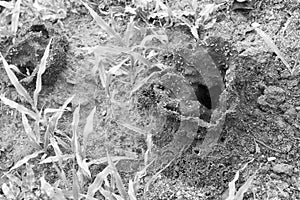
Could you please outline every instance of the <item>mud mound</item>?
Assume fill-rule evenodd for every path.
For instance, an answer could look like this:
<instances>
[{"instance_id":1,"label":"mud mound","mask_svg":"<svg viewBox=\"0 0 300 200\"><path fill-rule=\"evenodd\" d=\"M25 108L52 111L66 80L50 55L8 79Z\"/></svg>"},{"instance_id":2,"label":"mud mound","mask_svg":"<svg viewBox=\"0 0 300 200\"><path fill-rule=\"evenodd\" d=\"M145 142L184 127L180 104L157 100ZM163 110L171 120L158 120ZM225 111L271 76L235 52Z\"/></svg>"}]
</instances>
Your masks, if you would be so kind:
<instances>
[{"instance_id":1,"label":"mud mound","mask_svg":"<svg viewBox=\"0 0 300 200\"><path fill-rule=\"evenodd\" d=\"M46 86L50 86L55 83L59 75L67 65L67 60L68 42L66 36L60 36L56 34L52 34L53 31L50 31L42 24L31 26L22 36L12 47L10 47L5 57L8 63L16 66L19 70L19 72L16 72L16 76L23 86L30 89L35 89L35 84L36 76L41 59L42 58L47 45L50 41L50 37L54 37L53 38L50 49L50 53L48 59L45 73L42 76L42 84Z\"/></svg>"}]
</instances>

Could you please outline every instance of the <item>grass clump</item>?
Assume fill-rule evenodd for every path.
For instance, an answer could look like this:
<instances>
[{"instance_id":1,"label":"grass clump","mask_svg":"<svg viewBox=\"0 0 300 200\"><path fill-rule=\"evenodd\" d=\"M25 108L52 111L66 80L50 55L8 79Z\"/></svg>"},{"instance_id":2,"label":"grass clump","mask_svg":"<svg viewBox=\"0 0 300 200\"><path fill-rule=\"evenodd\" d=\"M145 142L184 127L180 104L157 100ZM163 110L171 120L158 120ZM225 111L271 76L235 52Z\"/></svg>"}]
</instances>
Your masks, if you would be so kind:
<instances>
[{"instance_id":1,"label":"grass clump","mask_svg":"<svg viewBox=\"0 0 300 200\"><path fill-rule=\"evenodd\" d=\"M87 199L94 199L95 192L99 191L105 198L110 199L114 198L136 200L136 189L141 175L137 175L135 179L129 182L127 191L114 163L127 158L119 157L111 157L107 152L107 158L88 161L86 157L86 152L88 137L93 131L94 121L94 116L96 111L96 107L92 109L87 119L82 135L83 140L82 145L79 141L79 120L80 104L75 110L73 114L72 131L72 138L68 137L66 133L61 133L67 140L67 142L54 134L58 129L58 123L69 103L73 100L74 95L67 99L59 109L55 109L47 108L43 110L38 110L38 102L39 94L42 89L42 75L45 71L46 62L49 55L49 49L52 40L50 40L43 57L37 73L36 88L31 98L28 91L21 85L16 76L12 70L16 66L10 66L1 54L1 59L7 74L11 82L20 96L24 98L31 108L26 107L5 97L4 93L0 95L1 101L5 104L15 109L21 113L24 128L27 135L37 149L37 151L25 157L16 163L3 176L7 177L9 181L1 186L6 198L10 199L23 198L29 198L28 195L34 195L35 198L41 198L46 195L49 199L68 199L66 198L80 199L84 197ZM33 170L33 165L27 164L35 159L39 159L42 154L42 158L38 165L51 164L55 166L60 179L53 185L47 182L43 174L39 180L35 177ZM86 194L84 193L83 188L87 181L91 181L92 177L89 167L93 164L102 164L108 163L107 167L97 175L93 182L89 186ZM64 170L68 162L73 163L72 169L72 184L68 190L69 181ZM14 172L25 164L26 166L25 174L22 179L15 176ZM55 155L51 156L47 153L51 145ZM72 152L71 154L63 154L66 150ZM35 194L36 189L40 191L40 194ZM53 113L51 117L45 116L50 113ZM60 187L62 181L65 188ZM33 126L29 123L33 120ZM43 133L45 138L40 137ZM29 115L31 120L27 119ZM115 188L117 192L114 192Z\"/></svg>"}]
</instances>

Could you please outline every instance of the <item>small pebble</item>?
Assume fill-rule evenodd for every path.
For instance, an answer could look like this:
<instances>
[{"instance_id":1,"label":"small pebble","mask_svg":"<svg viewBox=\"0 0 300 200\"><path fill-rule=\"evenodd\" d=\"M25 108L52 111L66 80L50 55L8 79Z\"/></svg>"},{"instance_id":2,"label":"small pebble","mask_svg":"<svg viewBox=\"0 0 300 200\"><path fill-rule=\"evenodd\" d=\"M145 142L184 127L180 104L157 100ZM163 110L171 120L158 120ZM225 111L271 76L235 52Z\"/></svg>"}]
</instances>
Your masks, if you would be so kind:
<instances>
[{"instance_id":1,"label":"small pebble","mask_svg":"<svg viewBox=\"0 0 300 200\"><path fill-rule=\"evenodd\" d=\"M296 79L292 80L287 81L287 84L288 88L292 89L294 87L298 85L299 81Z\"/></svg>"},{"instance_id":2,"label":"small pebble","mask_svg":"<svg viewBox=\"0 0 300 200\"><path fill-rule=\"evenodd\" d=\"M267 97L267 102L274 104L282 103L285 99L285 90L279 87L275 86L270 86L266 88L264 92Z\"/></svg>"},{"instance_id":3,"label":"small pebble","mask_svg":"<svg viewBox=\"0 0 300 200\"><path fill-rule=\"evenodd\" d=\"M267 158L268 162L276 160L276 157L269 157Z\"/></svg>"},{"instance_id":4,"label":"small pebble","mask_svg":"<svg viewBox=\"0 0 300 200\"><path fill-rule=\"evenodd\" d=\"M300 111L300 106L296 106L298 107L295 107L296 111Z\"/></svg>"},{"instance_id":5,"label":"small pebble","mask_svg":"<svg viewBox=\"0 0 300 200\"><path fill-rule=\"evenodd\" d=\"M281 75L281 78L288 79L290 76L291 78L291 75L289 71L287 70L283 70L285 71L282 71L280 75Z\"/></svg>"},{"instance_id":6,"label":"small pebble","mask_svg":"<svg viewBox=\"0 0 300 200\"><path fill-rule=\"evenodd\" d=\"M277 164L275 164L272 168L272 170L276 173L282 173L289 174L291 171L292 173L292 171L294 167L292 165L281 163Z\"/></svg>"},{"instance_id":7,"label":"small pebble","mask_svg":"<svg viewBox=\"0 0 300 200\"><path fill-rule=\"evenodd\" d=\"M276 121L277 125L281 128L285 128L286 127L286 123L285 123L283 118L281 117L277 117Z\"/></svg>"},{"instance_id":8,"label":"small pebble","mask_svg":"<svg viewBox=\"0 0 300 200\"><path fill-rule=\"evenodd\" d=\"M285 115L290 116L288 117L293 117L293 118L297 117L297 112L295 108L294 107L290 107L287 111L286 109Z\"/></svg>"}]
</instances>

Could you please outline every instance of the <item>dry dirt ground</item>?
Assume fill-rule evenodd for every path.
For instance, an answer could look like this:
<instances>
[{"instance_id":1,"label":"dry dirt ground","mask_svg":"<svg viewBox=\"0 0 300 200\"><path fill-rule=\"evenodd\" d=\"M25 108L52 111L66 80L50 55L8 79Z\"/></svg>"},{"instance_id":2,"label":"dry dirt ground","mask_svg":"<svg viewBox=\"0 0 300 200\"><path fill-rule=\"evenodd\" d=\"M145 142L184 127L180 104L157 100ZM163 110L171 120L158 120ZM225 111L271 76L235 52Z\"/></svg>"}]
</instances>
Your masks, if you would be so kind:
<instances>
[{"instance_id":1,"label":"dry dirt ground","mask_svg":"<svg viewBox=\"0 0 300 200\"><path fill-rule=\"evenodd\" d=\"M205 40L203 60L209 55L212 59L207 62L221 71L218 80L222 79L221 90L211 100L217 99L216 106L203 106L204 112L196 110L196 116L211 123L215 122L212 116L215 110L222 112L222 124L214 128L190 128L196 125L189 122L185 124L176 118L168 118L169 114L162 113L150 115L144 113L146 104L160 104L151 102L141 103L141 97L129 96L133 86L130 78L121 75L113 78L110 88L114 98L109 98L98 77L93 72L96 58L89 51L91 47L105 45L114 43L113 39L98 26L84 7L79 3L69 2L66 17L57 21L45 23L47 28L55 30L59 36L65 35L68 41L67 64L53 85L44 87L39 102L39 107L58 108L72 95L76 94L70 106L72 111L80 104L80 130L82 130L86 119L91 110L96 107L94 131L89 137L87 144L87 158L91 160L105 157L107 148L111 155L131 157L137 159L119 162L117 166L125 183L140 169L144 153L147 148L146 136L127 126L131 124L143 130L148 130L151 116L159 118L153 133L154 149L158 158L152 168L152 174L165 167L156 180L150 186L149 191L144 197L139 190L138 199L225 199L228 195L229 182L233 180L236 172L249 162L248 166L242 170L236 183L237 188L242 187L255 174L254 178L244 195L243 200L257 200L300 199L300 75L297 69L292 76L283 63L251 26L253 22L259 23L261 28L275 43L291 66L300 68L300 2L296 0L275 0L265 1L255 0L245 7L235 8L233 2L216 0L211 2L226 3L211 15L216 19L215 25L206 30L199 30L200 43ZM8 180L2 176L19 160L38 150L31 143L24 131L20 113L1 102L0 125L0 185ZM168 26L163 23L165 32L169 38L168 49L162 49L160 56L154 61L164 63L176 63L176 51L170 59L163 55L163 51L173 51L178 49L191 48L193 52L197 47L194 37L185 26ZM52 184L59 178L53 164L38 164L40 158L31 160L37 181L44 174L47 181ZM1 69L1 90L7 97L24 104L13 88L8 86L9 82L3 69ZM57 128L71 137L72 112L65 112ZM100 3L95 1L89 3L93 9L103 9L124 7L123 1L107 1ZM172 71L157 77L148 86L155 82L168 88L167 81L161 80L169 76L172 81L179 82L184 80L174 78L176 73ZM36 22L28 20L26 13L21 13L19 29L23 32ZM178 96L172 97L161 93L168 90L164 88L158 88L163 99L158 101L170 103L174 99L182 103L184 98ZM128 16L119 14L115 25L121 32L129 21ZM203 65L198 57L183 54L184 62ZM9 43L4 36L1 40L1 53L6 55ZM201 107L203 103L196 97L188 97L188 103ZM105 167L95 164L90 167L93 177ZM146 69L137 74L136 82L150 74ZM65 168L68 177L71 177L70 166L66 163ZM186 3L182 1L171 4L176 8L185 9L177 5ZM15 171L21 174L26 167L22 166ZM25 40L20 32L16 42ZM201 78L207 81L209 74L204 73ZM0 198L6 199L0 187ZM202 5L211 1L197 1ZM155 97L159 94L150 87ZM186 130L188 136L179 135ZM101 14L108 21L110 16ZM209 38L218 38L210 43ZM179 111L173 107L176 116ZM141 20L140 25L148 26ZM141 184L146 183L150 175ZM181 110L181 115L188 110ZM51 147L48 154L53 154ZM160 105L155 105L158 111ZM64 153L71 153L66 149ZM181 85L183 90L187 89Z\"/></svg>"}]
</instances>

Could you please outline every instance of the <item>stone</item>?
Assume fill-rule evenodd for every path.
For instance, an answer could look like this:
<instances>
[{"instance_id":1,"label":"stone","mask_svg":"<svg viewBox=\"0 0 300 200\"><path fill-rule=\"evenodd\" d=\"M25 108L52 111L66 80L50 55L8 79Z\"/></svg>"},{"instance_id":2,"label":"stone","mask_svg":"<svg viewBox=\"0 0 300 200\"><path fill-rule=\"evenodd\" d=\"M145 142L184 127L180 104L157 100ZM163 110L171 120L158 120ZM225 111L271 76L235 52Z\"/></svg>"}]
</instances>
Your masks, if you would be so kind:
<instances>
[{"instance_id":1,"label":"stone","mask_svg":"<svg viewBox=\"0 0 300 200\"><path fill-rule=\"evenodd\" d=\"M280 173L289 174L291 173L294 167L294 166L288 164L280 163L279 164L275 164L272 168L272 171L276 173Z\"/></svg>"},{"instance_id":2,"label":"stone","mask_svg":"<svg viewBox=\"0 0 300 200\"><path fill-rule=\"evenodd\" d=\"M276 86L270 86L265 89L264 94L265 94L267 98L266 101L271 104L279 104L284 102L285 98L285 93L284 89L281 88Z\"/></svg>"}]
</instances>

